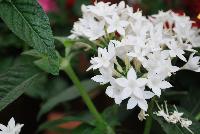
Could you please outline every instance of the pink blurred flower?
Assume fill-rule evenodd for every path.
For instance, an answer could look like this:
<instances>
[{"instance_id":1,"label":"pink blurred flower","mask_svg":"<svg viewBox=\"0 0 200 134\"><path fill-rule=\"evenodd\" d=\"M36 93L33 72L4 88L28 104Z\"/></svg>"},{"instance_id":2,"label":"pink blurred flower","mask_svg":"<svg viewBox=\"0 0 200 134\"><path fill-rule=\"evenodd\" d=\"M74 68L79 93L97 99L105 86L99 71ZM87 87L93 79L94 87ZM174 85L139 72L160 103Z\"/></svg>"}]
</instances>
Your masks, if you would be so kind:
<instances>
[{"instance_id":1,"label":"pink blurred flower","mask_svg":"<svg viewBox=\"0 0 200 134\"><path fill-rule=\"evenodd\" d=\"M58 10L58 7L55 1L56 0L38 0L39 3L42 7L44 11L48 13L49 12L54 12Z\"/></svg>"}]
</instances>

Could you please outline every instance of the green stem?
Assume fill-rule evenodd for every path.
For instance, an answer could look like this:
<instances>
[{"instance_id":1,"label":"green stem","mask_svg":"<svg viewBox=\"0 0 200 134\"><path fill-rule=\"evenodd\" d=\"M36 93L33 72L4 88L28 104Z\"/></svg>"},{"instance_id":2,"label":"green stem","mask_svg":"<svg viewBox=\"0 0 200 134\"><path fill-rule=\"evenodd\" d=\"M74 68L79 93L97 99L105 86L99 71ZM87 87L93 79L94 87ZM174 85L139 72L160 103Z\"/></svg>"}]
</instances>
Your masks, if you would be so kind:
<instances>
[{"instance_id":1,"label":"green stem","mask_svg":"<svg viewBox=\"0 0 200 134\"><path fill-rule=\"evenodd\" d=\"M155 97L153 98L152 99L149 106L148 113L149 115L145 123L144 134L150 134L151 129L152 125L152 121L153 111L154 105Z\"/></svg>"},{"instance_id":2,"label":"green stem","mask_svg":"<svg viewBox=\"0 0 200 134\"><path fill-rule=\"evenodd\" d=\"M64 70L68 75L74 84L77 88L84 101L91 113L95 118L98 123L106 127L107 131L111 131L108 133L113 134L114 134L114 132L110 126L109 127L106 121L105 121L97 110L85 89L78 78L73 69L70 63L66 61L63 61L63 64L61 66L62 70Z\"/></svg>"}]
</instances>

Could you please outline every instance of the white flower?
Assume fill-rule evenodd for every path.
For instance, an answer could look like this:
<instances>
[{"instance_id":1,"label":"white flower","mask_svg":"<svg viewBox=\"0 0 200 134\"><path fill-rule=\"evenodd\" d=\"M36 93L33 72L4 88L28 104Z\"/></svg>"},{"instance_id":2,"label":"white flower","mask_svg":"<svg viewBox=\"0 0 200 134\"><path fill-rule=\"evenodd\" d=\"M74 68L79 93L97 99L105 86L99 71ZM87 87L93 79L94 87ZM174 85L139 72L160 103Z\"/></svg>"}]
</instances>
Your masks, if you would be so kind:
<instances>
[{"instance_id":1,"label":"white flower","mask_svg":"<svg viewBox=\"0 0 200 134\"><path fill-rule=\"evenodd\" d=\"M165 50L168 51L169 51L170 56L172 57L176 57L176 56L180 58L182 60L186 62L187 61L185 57L182 55L185 53L178 45L176 41L172 40L170 40L168 44L167 42L167 46L168 46L170 50Z\"/></svg>"},{"instance_id":2,"label":"white flower","mask_svg":"<svg viewBox=\"0 0 200 134\"><path fill-rule=\"evenodd\" d=\"M108 46L108 51L106 48L102 49L103 48L98 48L98 57L95 57L91 58L90 63L92 64L88 69L88 70L93 69L97 69L102 67L107 68L111 66L111 63L115 57L115 47L113 43L110 43Z\"/></svg>"},{"instance_id":3,"label":"white flower","mask_svg":"<svg viewBox=\"0 0 200 134\"><path fill-rule=\"evenodd\" d=\"M153 74L149 75L148 76L148 82L147 83L148 87L152 89L152 90L155 94L155 96L156 94L159 98L161 94L161 89L166 89L172 87L172 85L168 82L164 80L163 79L163 78L156 74L151 75Z\"/></svg>"},{"instance_id":4,"label":"white flower","mask_svg":"<svg viewBox=\"0 0 200 134\"><path fill-rule=\"evenodd\" d=\"M1 129L0 134L19 134L21 130L21 129L23 126L23 124L15 124L15 122L14 118L11 118L10 121L9 121L7 126L6 126L2 124L0 124L0 131Z\"/></svg>"},{"instance_id":5,"label":"white flower","mask_svg":"<svg viewBox=\"0 0 200 134\"><path fill-rule=\"evenodd\" d=\"M131 91L127 89L122 88L120 85L118 85L114 80L112 81L111 82L111 86L108 86L106 90L106 93L109 97L114 98L116 104L120 104L122 101L123 100L129 97L131 93Z\"/></svg>"},{"instance_id":6,"label":"white flower","mask_svg":"<svg viewBox=\"0 0 200 134\"><path fill-rule=\"evenodd\" d=\"M200 57L199 56L195 56L194 58L194 54L196 53L192 53L189 58L188 62L182 67L182 69L186 69L191 70L196 72L200 72L200 64L199 66L200 61L199 63Z\"/></svg>"},{"instance_id":7,"label":"white flower","mask_svg":"<svg viewBox=\"0 0 200 134\"><path fill-rule=\"evenodd\" d=\"M139 90L141 96L139 97L135 95L132 93L131 98L128 100L127 109L133 109L137 104L142 110L147 111L148 107L148 105L146 99L151 99L154 95L152 92L148 91L144 91L144 87L142 90L140 87L140 92Z\"/></svg>"},{"instance_id":8,"label":"white flower","mask_svg":"<svg viewBox=\"0 0 200 134\"><path fill-rule=\"evenodd\" d=\"M96 16L106 18L113 15L116 11L116 4L110 5L112 3L108 2L107 3L101 2L95 2L94 5L90 5L88 6L82 5L82 9L84 13L90 12L96 15Z\"/></svg>"},{"instance_id":9,"label":"white flower","mask_svg":"<svg viewBox=\"0 0 200 134\"><path fill-rule=\"evenodd\" d=\"M148 60L143 61L142 63L145 68L149 71L149 74L157 74L161 76L159 77L166 78L167 76L171 76L171 74L177 72L179 69L180 68L176 66L172 66L171 61L168 57L168 59L166 59L167 56L165 52L161 53L155 53L148 55Z\"/></svg>"},{"instance_id":10,"label":"white flower","mask_svg":"<svg viewBox=\"0 0 200 134\"><path fill-rule=\"evenodd\" d=\"M105 84L109 82L113 79L112 74L112 68L100 68L99 70L101 74L102 75L97 75L91 78L93 80L96 82L99 82L101 84Z\"/></svg>"},{"instance_id":11,"label":"white flower","mask_svg":"<svg viewBox=\"0 0 200 134\"><path fill-rule=\"evenodd\" d=\"M107 31L109 33L115 32L116 31L121 35L125 36L125 28L128 26L129 22L128 21L120 20L120 17L116 14L115 14L111 17L113 18L106 18L106 20L109 25Z\"/></svg>"},{"instance_id":12,"label":"white flower","mask_svg":"<svg viewBox=\"0 0 200 134\"><path fill-rule=\"evenodd\" d=\"M137 80L137 76L135 70L132 68L131 67L127 74L127 78L118 78L117 77L116 82L125 89L130 91L137 97L141 99L145 98L144 97L143 90L143 88L147 82L147 79L143 78L138 78Z\"/></svg>"},{"instance_id":13,"label":"white flower","mask_svg":"<svg viewBox=\"0 0 200 134\"><path fill-rule=\"evenodd\" d=\"M105 22L103 21L96 21L94 17L95 16L89 15L85 15L84 18L80 19L78 22L74 23L74 24L73 28L72 33L78 36L83 36L89 38L89 40L93 40L92 41L97 39L105 35L105 29L104 31Z\"/></svg>"},{"instance_id":14,"label":"white flower","mask_svg":"<svg viewBox=\"0 0 200 134\"><path fill-rule=\"evenodd\" d=\"M137 105L142 109L145 111L146 111L148 107L147 103L145 99L149 99L153 97L154 95L154 94L148 91L144 91L144 87L147 81L147 79L143 78L138 78L137 80L137 76L135 70L132 68L128 71L127 78L120 78L116 79L116 83L122 87L123 87L123 90L127 91L128 96L132 97L128 100L127 109L131 109L133 108Z\"/></svg>"},{"instance_id":15,"label":"white flower","mask_svg":"<svg viewBox=\"0 0 200 134\"><path fill-rule=\"evenodd\" d=\"M112 43L115 44L116 50L116 55L122 59L124 59L128 56L125 55L134 48L133 47L130 41L130 40L129 36L126 36L126 38L122 40L122 42L115 40L111 40Z\"/></svg>"}]
</instances>

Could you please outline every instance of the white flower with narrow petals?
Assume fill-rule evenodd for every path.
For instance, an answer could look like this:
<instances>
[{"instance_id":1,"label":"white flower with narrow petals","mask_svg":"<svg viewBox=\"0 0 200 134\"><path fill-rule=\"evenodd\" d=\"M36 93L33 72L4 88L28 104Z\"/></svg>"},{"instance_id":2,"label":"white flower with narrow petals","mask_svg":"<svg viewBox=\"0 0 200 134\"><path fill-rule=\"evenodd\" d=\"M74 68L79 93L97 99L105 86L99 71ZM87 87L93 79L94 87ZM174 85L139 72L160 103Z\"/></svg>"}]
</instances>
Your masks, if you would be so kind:
<instances>
[{"instance_id":1,"label":"white flower with narrow petals","mask_svg":"<svg viewBox=\"0 0 200 134\"><path fill-rule=\"evenodd\" d=\"M96 82L100 83L101 84L105 84L109 82L113 79L112 74L112 68L111 67L109 68L100 68L99 70L101 75L97 75L91 78L93 80Z\"/></svg>"},{"instance_id":2,"label":"white flower with narrow petals","mask_svg":"<svg viewBox=\"0 0 200 134\"><path fill-rule=\"evenodd\" d=\"M191 70L196 72L200 72L200 67L199 62L200 64L199 59L200 61L200 56L194 56L195 53L192 53L189 58L188 62L182 67L182 69L186 69Z\"/></svg>"},{"instance_id":3,"label":"white flower with narrow petals","mask_svg":"<svg viewBox=\"0 0 200 134\"><path fill-rule=\"evenodd\" d=\"M98 17L101 17L106 18L113 15L116 11L116 4L112 4L112 6L110 2L105 3L103 2L95 2L94 5L87 5L89 6L82 5L82 10L85 14L86 13L90 12L94 14Z\"/></svg>"},{"instance_id":4,"label":"white flower with narrow petals","mask_svg":"<svg viewBox=\"0 0 200 134\"><path fill-rule=\"evenodd\" d=\"M104 49L100 48L98 48L98 57L95 57L91 58L90 63L92 64L88 69L88 70L93 69L97 69L102 67L107 68L111 66L111 64L113 61L115 57L115 47L113 43L110 43L107 50L105 47Z\"/></svg>"},{"instance_id":5,"label":"white flower with narrow petals","mask_svg":"<svg viewBox=\"0 0 200 134\"><path fill-rule=\"evenodd\" d=\"M135 70L132 68L128 71L127 78L120 78L116 79L116 83L122 87L123 87L123 90L127 91L127 94L131 97L128 102L127 107L127 109L131 109L135 107L137 105L142 109L145 111L146 111L148 107L147 103L145 99L149 99L153 97L154 95L154 94L148 91L144 91L144 88L146 84L147 80L148 79L142 78L138 78L137 80L137 76Z\"/></svg>"},{"instance_id":6,"label":"white flower with narrow petals","mask_svg":"<svg viewBox=\"0 0 200 134\"><path fill-rule=\"evenodd\" d=\"M21 130L21 129L23 126L23 124L15 124L15 122L14 118L11 118L10 121L9 121L7 126L6 126L2 124L0 124L0 131L1 129L0 134L19 134Z\"/></svg>"},{"instance_id":7,"label":"white flower with narrow petals","mask_svg":"<svg viewBox=\"0 0 200 134\"><path fill-rule=\"evenodd\" d=\"M144 91L144 87L142 90L140 87L140 91L138 90L136 91L140 92L140 97L139 97L132 93L131 98L128 100L127 109L132 109L136 106L138 105L142 110L147 111L148 107L148 105L146 99L151 99L154 95L155 94L149 91Z\"/></svg>"},{"instance_id":8,"label":"white flower with narrow petals","mask_svg":"<svg viewBox=\"0 0 200 134\"><path fill-rule=\"evenodd\" d=\"M120 34L120 35L125 36L125 29L129 24L129 22L124 20L121 20L119 16L116 14L115 14L111 17L113 18L106 18L106 20L109 25L107 29L107 30L108 33L112 33L116 31Z\"/></svg>"},{"instance_id":9,"label":"white flower with narrow petals","mask_svg":"<svg viewBox=\"0 0 200 134\"><path fill-rule=\"evenodd\" d=\"M182 60L186 62L187 61L185 57L182 55L186 53L180 48L182 47L179 47L176 41L172 40L171 41L170 40L168 44L167 42L167 46L168 46L170 50L165 50L168 51L171 57L176 57L176 56Z\"/></svg>"},{"instance_id":10,"label":"white flower with narrow petals","mask_svg":"<svg viewBox=\"0 0 200 134\"><path fill-rule=\"evenodd\" d=\"M161 76L159 77L165 78L169 76L171 76L171 74L177 72L180 68L176 66L172 66L171 61L168 57L168 59L165 58L167 58L167 54L165 52L163 53L155 53L148 55L148 60L144 60L142 63L145 68L151 73L149 74L157 74Z\"/></svg>"},{"instance_id":11,"label":"white flower with narrow petals","mask_svg":"<svg viewBox=\"0 0 200 134\"><path fill-rule=\"evenodd\" d=\"M137 75L134 69L132 68L131 67L127 74L127 78L117 78L116 80L117 84L118 84L125 89L131 91L133 95L134 94L137 97L142 99L144 98L143 93L143 89L147 82L147 79L145 78L138 78L137 80Z\"/></svg>"},{"instance_id":12,"label":"white flower with narrow petals","mask_svg":"<svg viewBox=\"0 0 200 134\"><path fill-rule=\"evenodd\" d=\"M109 97L114 98L116 104L120 104L122 101L123 100L129 97L131 93L131 91L127 89L125 89L118 84L117 84L115 80L113 80L109 83L111 83L111 86L108 86L106 90L106 93Z\"/></svg>"},{"instance_id":13,"label":"white flower with narrow petals","mask_svg":"<svg viewBox=\"0 0 200 134\"><path fill-rule=\"evenodd\" d=\"M152 90L155 94L155 96L156 94L159 98L161 94L161 92L162 89L166 89L172 87L172 85L168 82L162 79L159 75L155 74L151 75L149 75L148 78L148 82L147 83L148 87L152 89Z\"/></svg>"},{"instance_id":14,"label":"white flower with narrow petals","mask_svg":"<svg viewBox=\"0 0 200 134\"><path fill-rule=\"evenodd\" d=\"M104 21L96 21L94 17L95 16L89 15L85 15L84 17L77 22L75 23L74 24L72 32L74 35L87 37L88 38L92 41L97 39L105 35L105 29L104 31L105 23Z\"/></svg>"}]
</instances>

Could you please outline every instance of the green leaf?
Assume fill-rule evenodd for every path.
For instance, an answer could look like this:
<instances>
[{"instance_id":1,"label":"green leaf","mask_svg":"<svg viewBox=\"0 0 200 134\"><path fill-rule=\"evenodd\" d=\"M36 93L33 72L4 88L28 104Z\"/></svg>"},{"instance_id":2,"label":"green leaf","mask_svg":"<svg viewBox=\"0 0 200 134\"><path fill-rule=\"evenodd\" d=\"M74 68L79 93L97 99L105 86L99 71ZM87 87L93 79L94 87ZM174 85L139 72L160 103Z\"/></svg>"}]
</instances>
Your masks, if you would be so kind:
<instances>
[{"instance_id":1,"label":"green leaf","mask_svg":"<svg viewBox=\"0 0 200 134\"><path fill-rule=\"evenodd\" d=\"M14 60L13 57L3 57L5 58L0 58L0 73L4 72L11 66L12 66Z\"/></svg>"},{"instance_id":2,"label":"green leaf","mask_svg":"<svg viewBox=\"0 0 200 134\"><path fill-rule=\"evenodd\" d=\"M48 75L44 75L40 77L36 82L37 84L35 85L30 89L26 92L26 94L34 98L41 99L44 101L45 101L50 98L54 96L67 88L68 82L67 84L66 80L62 79L63 78L57 77L52 79L48 79L47 76Z\"/></svg>"},{"instance_id":3,"label":"green leaf","mask_svg":"<svg viewBox=\"0 0 200 134\"><path fill-rule=\"evenodd\" d=\"M44 123L39 127L38 131L42 131L43 130L57 127L62 124L73 121L81 121L79 122L90 124L90 123L87 117L86 118L83 116L75 116L77 117L73 116L69 116L67 117L63 117L62 119L52 120L54 121L49 121L45 123Z\"/></svg>"},{"instance_id":4,"label":"green leaf","mask_svg":"<svg viewBox=\"0 0 200 134\"><path fill-rule=\"evenodd\" d=\"M0 4L0 16L2 19L13 32L20 38L26 42L31 46L41 53L42 53L48 57L48 61L50 65L51 73L55 75L57 75L59 71L59 64L58 57L55 50L54 41L48 18L36 0L12 0L8 1L2 1Z\"/></svg>"},{"instance_id":5,"label":"green leaf","mask_svg":"<svg viewBox=\"0 0 200 134\"><path fill-rule=\"evenodd\" d=\"M39 112L39 113L38 117L40 118L41 116L49 111L57 105L63 102L66 102L77 98L81 95L80 94L76 88L77 87L74 86L70 87L68 89L64 90L58 94L51 98L45 103L44 103ZM86 81L82 81L83 86L87 89L87 92L89 92L95 89L98 85L97 83L90 80L84 80Z\"/></svg>"},{"instance_id":6,"label":"green leaf","mask_svg":"<svg viewBox=\"0 0 200 134\"><path fill-rule=\"evenodd\" d=\"M189 95L184 98L181 102L182 105L190 112L191 112L191 114L195 116L197 114L200 112L200 100L199 93L200 95L199 86L200 85L196 86L194 85L190 87L189 91Z\"/></svg>"},{"instance_id":7,"label":"green leaf","mask_svg":"<svg viewBox=\"0 0 200 134\"><path fill-rule=\"evenodd\" d=\"M38 79L40 77L38 69L36 69L33 65L27 64L23 64L25 65L21 65L15 66L11 68L6 72L2 74L0 74L0 111L6 107L9 104L15 100L27 90L33 84L34 80Z\"/></svg>"},{"instance_id":8,"label":"green leaf","mask_svg":"<svg viewBox=\"0 0 200 134\"><path fill-rule=\"evenodd\" d=\"M88 124L83 124L73 130L72 134L95 134L93 132L95 128L95 127L92 126Z\"/></svg>"},{"instance_id":9,"label":"green leaf","mask_svg":"<svg viewBox=\"0 0 200 134\"><path fill-rule=\"evenodd\" d=\"M65 47L72 46L75 42L75 41L70 39L66 37L53 37L65 46Z\"/></svg>"},{"instance_id":10,"label":"green leaf","mask_svg":"<svg viewBox=\"0 0 200 134\"><path fill-rule=\"evenodd\" d=\"M21 54L23 55L27 55L32 56L37 58L41 58L45 56L43 55L37 51L33 49L31 50L25 51Z\"/></svg>"},{"instance_id":11,"label":"green leaf","mask_svg":"<svg viewBox=\"0 0 200 134\"><path fill-rule=\"evenodd\" d=\"M162 117L159 117L155 115L153 115L153 117L161 126L163 130L166 134L192 134L185 128L181 127L181 125L179 124L174 124L166 122ZM193 134L198 134L200 131L200 123L193 121L192 117L191 117L190 113L188 113L185 109L181 108L178 108L179 113L180 112L183 112L184 113L183 117L192 120L193 123L192 124L189 128L189 129L193 130L191 131L195 133ZM173 111L172 108L169 108L170 113L171 112Z\"/></svg>"},{"instance_id":12,"label":"green leaf","mask_svg":"<svg viewBox=\"0 0 200 134\"><path fill-rule=\"evenodd\" d=\"M48 80L46 75L44 74L45 75L41 75L40 78L39 78L33 82L36 83L28 89L30 90L25 91L27 92L24 93L32 98L40 99L44 99L47 95L49 89L44 87L46 86L45 85Z\"/></svg>"},{"instance_id":13,"label":"green leaf","mask_svg":"<svg viewBox=\"0 0 200 134\"><path fill-rule=\"evenodd\" d=\"M41 58L39 59L35 61L34 60L35 65L36 65L41 69L46 72L51 73L52 69L51 71L51 65L49 63L48 57L47 57L44 55L33 49L34 50L29 50L22 53L22 55L27 55L32 56L37 58ZM58 57L60 57L58 53L57 52ZM60 62L58 59L59 63L60 63Z\"/></svg>"}]
</instances>

